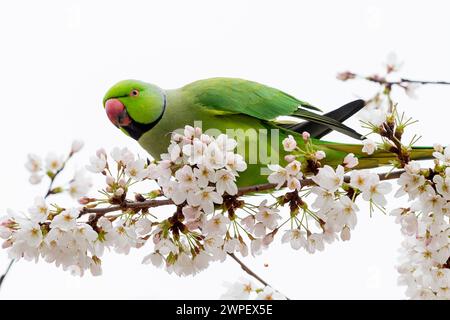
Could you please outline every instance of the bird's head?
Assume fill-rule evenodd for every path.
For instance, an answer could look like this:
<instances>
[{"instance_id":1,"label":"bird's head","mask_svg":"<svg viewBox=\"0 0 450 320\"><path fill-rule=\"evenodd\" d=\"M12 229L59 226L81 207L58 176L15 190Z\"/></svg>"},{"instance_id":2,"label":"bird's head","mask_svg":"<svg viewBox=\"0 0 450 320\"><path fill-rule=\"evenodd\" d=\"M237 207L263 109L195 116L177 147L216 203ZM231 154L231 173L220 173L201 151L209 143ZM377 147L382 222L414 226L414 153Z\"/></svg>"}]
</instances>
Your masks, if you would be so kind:
<instances>
[{"instance_id":1,"label":"bird's head","mask_svg":"<svg viewBox=\"0 0 450 320\"><path fill-rule=\"evenodd\" d=\"M107 91L103 99L103 105L107 115L111 122L117 127L133 138L137 140L146 132L153 128L161 118L165 110L166 104L166 97L164 91L156 86L151 84L136 80L125 80L117 83Z\"/></svg>"}]
</instances>

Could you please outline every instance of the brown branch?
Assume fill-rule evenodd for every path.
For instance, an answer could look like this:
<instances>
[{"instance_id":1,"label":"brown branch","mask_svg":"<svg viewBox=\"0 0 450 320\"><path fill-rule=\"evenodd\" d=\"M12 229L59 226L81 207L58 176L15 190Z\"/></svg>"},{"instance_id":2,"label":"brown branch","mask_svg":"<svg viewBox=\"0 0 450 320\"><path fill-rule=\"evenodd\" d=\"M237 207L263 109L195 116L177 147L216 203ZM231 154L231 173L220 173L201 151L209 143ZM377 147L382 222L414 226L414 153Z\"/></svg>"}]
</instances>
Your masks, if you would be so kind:
<instances>
[{"instance_id":1,"label":"brown branch","mask_svg":"<svg viewBox=\"0 0 450 320\"><path fill-rule=\"evenodd\" d=\"M346 81L344 80L356 79L356 78L365 80L387 86L387 87L391 87L395 85L400 86L404 88L406 84L411 83L411 84L432 85L450 85L450 82L446 81L434 81L420 80L416 80L405 78L401 78L397 81L389 81L383 76L376 75L368 76L364 76L360 75L350 72L341 73L342 77L341 80Z\"/></svg>"},{"instance_id":2,"label":"brown branch","mask_svg":"<svg viewBox=\"0 0 450 320\"><path fill-rule=\"evenodd\" d=\"M404 78L400 78L402 79L398 82L401 83L415 83L425 85L425 84L440 85L450 85L450 82L444 81L431 81L413 80Z\"/></svg>"},{"instance_id":3,"label":"brown branch","mask_svg":"<svg viewBox=\"0 0 450 320\"><path fill-rule=\"evenodd\" d=\"M117 205L104 208L89 208L85 207L81 210L80 214L86 214L90 213L99 214L103 215L107 213L121 210L134 209L146 209L148 208L174 204L172 200L168 199L162 200L148 200L141 202L127 201L120 205Z\"/></svg>"},{"instance_id":4,"label":"brown branch","mask_svg":"<svg viewBox=\"0 0 450 320\"><path fill-rule=\"evenodd\" d=\"M244 271L257 280L265 286L271 286L247 266L238 258L236 256L234 253L228 253L228 255L238 263Z\"/></svg>"},{"instance_id":5,"label":"brown branch","mask_svg":"<svg viewBox=\"0 0 450 320\"><path fill-rule=\"evenodd\" d=\"M159 200L152 199L150 200L146 200L141 202L137 201L126 201L122 204L103 208L91 208L85 207L81 210L80 215L92 213L102 215L111 212L130 209L144 209L168 205L174 205L173 201L169 199ZM268 183L262 184L239 188L237 196L241 196L275 189L276 185L277 184ZM399 171L380 173L378 175L381 180L388 180L395 179L399 178L401 174L405 172L404 170L397 170ZM315 182L311 179L307 178L300 181L302 186L310 186L315 185ZM350 180L350 177L345 175L344 180L347 184Z\"/></svg>"},{"instance_id":6,"label":"brown branch","mask_svg":"<svg viewBox=\"0 0 450 320\"><path fill-rule=\"evenodd\" d=\"M2 276L0 278L0 289L3 282L12 266L15 261L16 260L12 259L9 264L6 270Z\"/></svg>"}]
</instances>

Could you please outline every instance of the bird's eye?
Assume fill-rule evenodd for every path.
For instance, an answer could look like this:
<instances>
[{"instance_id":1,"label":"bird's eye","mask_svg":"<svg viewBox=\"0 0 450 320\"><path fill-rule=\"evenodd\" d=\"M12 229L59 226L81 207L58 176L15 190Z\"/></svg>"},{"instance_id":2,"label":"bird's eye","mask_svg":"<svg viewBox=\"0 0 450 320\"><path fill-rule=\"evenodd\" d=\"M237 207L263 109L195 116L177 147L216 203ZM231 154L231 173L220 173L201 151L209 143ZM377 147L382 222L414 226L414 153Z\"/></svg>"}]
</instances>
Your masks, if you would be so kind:
<instances>
[{"instance_id":1,"label":"bird's eye","mask_svg":"<svg viewBox=\"0 0 450 320\"><path fill-rule=\"evenodd\" d=\"M130 96L138 96L139 95L139 91L135 89L134 89L130 92Z\"/></svg>"}]
</instances>

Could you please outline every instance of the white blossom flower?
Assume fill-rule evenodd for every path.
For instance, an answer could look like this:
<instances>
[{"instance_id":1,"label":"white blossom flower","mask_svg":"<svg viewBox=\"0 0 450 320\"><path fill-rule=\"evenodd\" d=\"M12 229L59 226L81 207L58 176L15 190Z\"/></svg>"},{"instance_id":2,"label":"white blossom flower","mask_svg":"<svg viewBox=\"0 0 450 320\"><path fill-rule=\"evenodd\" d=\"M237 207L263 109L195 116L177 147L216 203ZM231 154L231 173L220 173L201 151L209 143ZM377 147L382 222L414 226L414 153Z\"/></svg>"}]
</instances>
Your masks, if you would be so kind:
<instances>
[{"instance_id":1,"label":"white blossom flower","mask_svg":"<svg viewBox=\"0 0 450 320\"><path fill-rule=\"evenodd\" d=\"M40 157L34 154L28 154L27 156L28 160L25 165L26 169L31 173L36 173L42 170L42 161Z\"/></svg>"},{"instance_id":2,"label":"white blossom flower","mask_svg":"<svg viewBox=\"0 0 450 320\"><path fill-rule=\"evenodd\" d=\"M441 154L441 152L433 152L433 156L437 159L441 161L445 166L450 166L450 148L448 145Z\"/></svg>"},{"instance_id":3,"label":"white blossom flower","mask_svg":"<svg viewBox=\"0 0 450 320\"><path fill-rule=\"evenodd\" d=\"M391 184L388 182L380 182L378 175L373 175L367 187L363 189L363 192L362 196L364 200L368 201L372 201L376 204L385 207L387 202L385 195L391 192L392 188Z\"/></svg>"},{"instance_id":4,"label":"white blossom flower","mask_svg":"<svg viewBox=\"0 0 450 320\"><path fill-rule=\"evenodd\" d=\"M268 167L271 171L275 171L269 175L268 180L270 183L277 184L276 189L278 189L282 187L287 180L288 176L287 170L279 165L268 165Z\"/></svg>"},{"instance_id":5,"label":"white blossom flower","mask_svg":"<svg viewBox=\"0 0 450 320\"><path fill-rule=\"evenodd\" d=\"M290 152L296 149L297 145L297 143L295 139L294 139L292 135L288 135L288 137L283 140L282 143L285 151Z\"/></svg>"},{"instance_id":6,"label":"white blossom flower","mask_svg":"<svg viewBox=\"0 0 450 320\"><path fill-rule=\"evenodd\" d=\"M343 224L347 225L352 229L354 228L357 222L357 218L356 213L359 210L355 203L347 196L344 196L339 199L339 203L341 207L340 210L342 213L342 220Z\"/></svg>"},{"instance_id":7,"label":"white blossom flower","mask_svg":"<svg viewBox=\"0 0 450 320\"><path fill-rule=\"evenodd\" d=\"M252 292L255 292L257 288L255 284L250 280L241 279L241 280L235 283L231 284L227 283L226 285L227 287L227 291L219 298L221 299L232 300L247 300Z\"/></svg>"},{"instance_id":8,"label":"white blossom flower","mask_svg":"<svg viewBox=\"0 0 450 320\"><path fill-rule=\"evenodd\" d=\"M51 228L58 228L62 230L67 231L74 228L75 227L77 222L76 219L78 218L79 214L79 210L75 208L70 208L72 209L67 209L63 211L59 214L54 217L50 225Z\"/></svg>"},{"instance_id":9,"label":"white blossom flower","mask_svg":"<svg viewBox=\"0 0 450 320\"><path fill-rule=\"evenodd\" d=\"M435 175L437 176L434 176L433 181L436 185L436 188L440 195L442 195L446 200L450 200L450 177L447 177L443 178L443 177L439 175Z\"/></svg>"},{"instance_id":10,"label":"white blossom flower","mask_svg":"<svg viewBox=\"0 0 450 320\"><path fill-rule=\"evenodd\" d=\"M163 264L164 260L163 256L159 253L158 252L154 252L144 257L142 263L145 264L151 264L155 266L156 267L161 267Z\"/></svg>"},{"instance_id":11,"label":"white blossom flower","mask_svg":"<svg viewBox=\"0 0 450 320\"><path fill-rule=\"evenodd\" d=\"M235 149L237 145L237 141L228 137L226 134L220 134L215 140L215 141L220 149L225 153L229 151L231 151Z\"/></svg>"},{"instance_id":12,"label":"white blossom flower","mask_svg":"<svg viewBox=\"0 0 450 320\"><path fill-rule=\"evenodd\" d=\"M198 168L194 168L193 172L195 177L197 180L197 185L201 188L207 187L208 186L210 182L216 182L216 178L215 171L203 165L199 165Z\"/></svg>"},{"instance_id":13,"label":"white blossom flower","mask_svg":"<svg viewBox=\"0 0 450 320\"><path fill-rule=\"evenodd\" d=\"M370 184L372 184L372 180L374 179L373 175L366 170L355 170L350 173L350 186L356 189L363 190L365 190L369 188Z\"/></svg>"},{"instance_id":14,"label":"white blossom flower","mask_svg":"<svg viewBox=\"0 0 450 320\"><path fill-rule=\"evenodd\" d=\"M75 140L72 142L71 149L71 153L76 153L80 151L83 147L84 146L84 142L81 140Z\"/></svg>"},{"instance_id":15,"label":"white blossom flower","mask_svg":"<svg viewBox=\"0 0 450 320\"><path fill-rule=\"evenodd\" d=\"M76 199L86 196L90 189L92 185L92 181L90 177L85 176L85 172L80 170L76 172L74 177L69 184L69 188L68 191L71 196Z\"/></svg>"},{"instance_id":16,"label":"white blossom flower","mask_svg":"<svg viewBox=\"0 0 450 320\"><path fill-rule=\"evenodd\" d=\"M229 171L224 169L221 169L216 172L215 177L216 185L216 189L219 195L223 195L225 192L230 195L236 195L238 191L238 189L236 183L235 184L236 179L234 175Z\"/></svg>"},{"instance_id":17,"label":"white blossom flower","mask_svg":"<svg viewBox=\"0 0 450 320\"><path fill-rule=\"evenodd\" d=\"M147 177L148 173L148 172L145 167L146 163L147 162L143 159L139 159L135 160L131 160L127 162L125 172L127 176L137 181L139 181Z\"/></svg>"},{"instance_id":18,"label":"white blossom flower","mask_svg":"<svg viewBox=\"0 0 450 320\"><path fill-rule=\"evenodd\" d=\"M238 172L240 172L245 171L247 168L247 164L244 159L240 154L234 154L228 151L227 156L226 169L231 170L236 176Z\"/></svg>"},{"instance_id":19,"label":"white blossom flower","mask_svg":"<svg viewBox=\"0 0 450 320\"><path fill-rule=\"evenodd\" d=\"M135 224L136 229L136 233L142 236L150 233L152 228L152 221L146 217L141 217Z\"/></svg>"},{"instance_id":20,"label":"white blossom flower","mask_svg":"<svg viewBox=\"0 0 450 320\"><path fill-rule=\"evenodd\" d=\"M316 200L312 203L312 207L318 209L325 211L329 210L334 204L334 197L335 199L334 193L320 187L313 187L311 190L312 193L317 195Z\"/></svg>"},{"instance_id":21,"label":"white blossom flower","mask_svg":"<svg viewBox=\"0 0 450 320\"><path fill-rule=\"evenodd\" d=\"M340 165L336 168L336 172L331 166L326 165L322 168L319 168L318 174L312 177L313 181L323 188L331 192L335 192L342 184L344 175L344 168Z\"/></svg>"},{"instance_id":22,"label":"white blossom flower","mask_svg":"<svg viewBox=\"0 0 450 320\"><path fill-rule=\"evenodd\" d=\"M209 235L223 235L226 233L228 225L231 222L228 218L221 214L216 214L216 215L212 217L207 221L206 222L204 228L204 232Z\"/></svg>"},{"instance_id":23,"label":"white blossom flower","mask_svg":"<svg viewBox=\"0 0 450 320\"><path fill-rule=\"evenodd\" d=\"M33 173L33 174L30 175L29 180L30 184L31 184L35 185L40 183L42 181L43 175Z\"/></svg>"},{"instance_id":24,"label":"white blossom flower","mask_svg":"<svg viewBox=\"0 0 450 320\"><path fill-rule=\"evenodd\" d=\"M363 145L362 152L368 153L366 154L370 155L372 154L377 150L377 146L375 142L370 139L366 139L363 141Z\"/></svg>"},{"instance_id":25,"label":"white blossom flower","mask_svg":"<svg viewBox=\"0 0 450 320\"><path fill-rule=\"evenodd\" d=\"M168 149L167 160L168 160L175 163L176 162L180 159L182 152L182 150L179 144L173 142L169 145ZM165 159L162 154L160 158Z\"/></svg>"},{"instance_id":26,"label":"white blossom flower","mask_svg":"<svg viewBox=\"0 0 450 320\"><path fill-rule=\"evenodd\" d=\"M223 200L221 196L215 190L214 192L214 187L205 187L194 193L192 199L189 203L192 205L201 207L205 213L209 214L214 212L214 204L222 204Z\"/></svg>"},{"instance_id":27,"label":"white blossom flower","mask_svg":"<svg viewBox=\"0 0 450 320\"><path fill-rule=\"evenodd\" d=\"M45 160L46 166L46 170L53 172L55 172L62 168L64 161L62 156L59 156L53 153L49 153L46 158Z\"/></svg>"},{"instance_id":28,"label":"white blossom flower","mask_svg":"<svg viewBox=\"0 0 450 320\"><path fill-rule=\"evenodd\" d=\"M47 220L47 218L49 214L49 210L44 198L42 197L36 197L34 201L34 203L33 207L29 208L30 217L31 221L35 222L36 223L41 223Z\"/></svg>"},{"instance_id":29,"label":"white blossom flower","mask_svg":"<svg viewBox=\"0 0 450 320\"><path fill-rule=\"evenodd\" d=\"M28 223L26 224L21 225L21 229L17 231L15 235L15 239L18 243L22 241L26 243L26 245L31 247L36 248L40 245L43 239L43 237L41 229L38 223Z\"/></svg>"},{"instance_id":30,"label":"white blossom flower","mask_svg":"<svg viewBox=\"0 0 450 320\"><path fill-rule=\"evenodd\" d=\"M110 154L114 161L116 161L119 165L126 167L129 162L134 161L134 155L126 147L122 148L115 147L111 152Z\"/></svg>"},{"instance_id":31,"label":"white blossom flower","mask_svg":"<svg viewBox=\"0 0 450 320\"><path fill-rule=\"evenodd\" d=\"M305 234L307 234L299 229L293 229L289 230L286 230L281 240L283 244L289 242L293 250L298 250L301 248L306 246L306 239Z\"/></svg>"},{"instance_id":32,"label":"white blossom flower","mask_svg":"<svg viewBox=\"0 0 450 320\"><path fill-rule=\"evenodd\" d=\"M359 162L357 157L355 157L353 153L348 153L350 154L347 154L343 161L344 168L345 167L350 169L355 167L358 166Z\"/></svg>"},{"instance_id":33,"label":"white blossom flower","mask_svg":"<svg viewBox=\"0 0 450 320\"><path fill-rule=\"evenodd\" d=\"M324 249L323 235L317 233L313 233L309 235L308 234L306 241L305 247L306 251L310 253L314 253L316 250L321 251L325 250Z\"/></svg>"},{"instance_id":34,"label":"white blossom flower","mask_svg":"<svg viewBox=\"0 0 450 320\"><path fill-rule=\"evenodd\" d=\"M295 160L291 162L285 168L288 175L300 178L302 177L301 168L301 164L299 161Z\"/></svg>"},{"instance_id":35,"label":"white blossom flower","mask_svg":"<svg viewBox=\"0 0 450 320\"><path fill-rule=\"evenodd\" d=\"M99 173L106 169L107 163L106 153L102 150L98 150L96 154L96 156L91 156L89 160L91 164L86 166L86 169L94 173Z\"/></svg>"},{"instance_id":36,"label":"white blossom flower","mask_svg":"<svg viewBox=\"0 0 450 320\"><path fill-rule=\"evenodd\" d=\"M188 156L188 160L191 165L200 165L202 162L204 157L204 153L206 149L207 145L203 143L200 139L196 138L195 138L192 143L193 144L187 144L183 146L182 150L184 155Z\"/></svg>"},{"instance_id":37,"label":"white blossom flower","mask_svg":"<svg viewBox=\"0 0 450 320\"><path fill-rule=\"evenodd\" d=\"M267 204L267 199L262 202L261 203L258 208L258 212L255 216L256 220L263 223L264 224L266 228L273 230L277 227L278 223L277 221L282 217L278 214L279 210L275 208L268 207Z\"/></svg>"}]
</instances>

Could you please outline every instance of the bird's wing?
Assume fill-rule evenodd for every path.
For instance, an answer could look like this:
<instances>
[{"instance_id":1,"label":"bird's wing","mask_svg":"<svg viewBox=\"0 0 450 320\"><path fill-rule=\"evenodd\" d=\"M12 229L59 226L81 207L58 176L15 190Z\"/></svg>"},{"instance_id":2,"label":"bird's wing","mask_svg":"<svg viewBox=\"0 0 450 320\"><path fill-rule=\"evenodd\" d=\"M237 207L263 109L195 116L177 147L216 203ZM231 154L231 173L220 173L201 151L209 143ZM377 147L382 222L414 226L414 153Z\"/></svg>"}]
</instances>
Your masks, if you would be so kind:
<instances>
[{"instance_id":1,"label":"bird's wing","mask_svg":"<svg viewBox=\"0 0 450 320\"><path fill-rule=\"evenodd\" d=\"M210 110L219 114L245 114L263 120L270 121L282 116L292 116L314 122L358 139L362 136L352 129L344 125L335 119L312 112L306 109L321 111L307 102L302 101L279 90L254 82L241 79L231 78L213 78L194 82L182 88L182 90L189 93L197 103Z\"/></svg>"}]
</instances>

